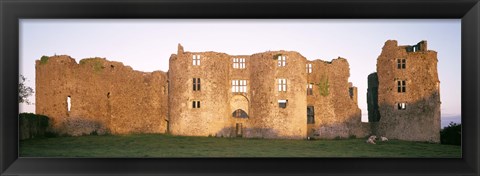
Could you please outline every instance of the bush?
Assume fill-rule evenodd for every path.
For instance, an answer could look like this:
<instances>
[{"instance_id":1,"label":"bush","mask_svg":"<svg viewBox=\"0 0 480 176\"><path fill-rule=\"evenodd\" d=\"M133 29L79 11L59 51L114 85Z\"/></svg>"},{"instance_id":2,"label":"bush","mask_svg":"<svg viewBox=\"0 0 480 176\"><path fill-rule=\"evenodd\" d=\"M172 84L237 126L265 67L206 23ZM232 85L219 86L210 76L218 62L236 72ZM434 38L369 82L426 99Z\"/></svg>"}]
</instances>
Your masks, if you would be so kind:
<instances>
[{"instance_id":1,"label":"bush","mask_svg":"<svg viewBox=\"0 0 480 176\"><path fill-rule=\"evenodd\" d=\"M48 61L49 57L47 56L42 56L40 60L40 64L46 64Z\"/></svg>"},{"instance_id":2,"label":"bush","mask_svg":"<svg viewBox=\"0 0 480 176\"><path fill-rule=\"evenodd\" d=\"M38 137L45 137L47 130L49 126L49 119L47 116L30 113L20 113L19 116L20 137L20 139L28 139Z\"/></svg>"},{"instance_id":3,"label":"bush","mask_svg":"<svg viewBox=\"0 0 480 176\"><path fill-rule=\"evenodd\" d=\"M97 130L95 130L91 132L90 131L90 135L94 136L98 136Z\"/></svg>"},{"instance_id":4,"label":"bush","mask_svg":"<svg viewBox=\"0 0 480 176\"><path fill-rule=\"evenodd\" d=\"M444 128L440 131L440 138L441 144L460 145L461 145L461 124L457 124L452 122L450 122L449 126L448 126Z\"/></svg>"},{"instance_id":5,"label":"bush","mask_svg":"<svg viewBox=\"0 0 480 176\"><path fill-rule=\"evenodd\" d=\"M61 135L58 134L53 132L47 131L46 131L44 135L44 137L51 138L57 137Z\"/></svg>"}]
</instances>

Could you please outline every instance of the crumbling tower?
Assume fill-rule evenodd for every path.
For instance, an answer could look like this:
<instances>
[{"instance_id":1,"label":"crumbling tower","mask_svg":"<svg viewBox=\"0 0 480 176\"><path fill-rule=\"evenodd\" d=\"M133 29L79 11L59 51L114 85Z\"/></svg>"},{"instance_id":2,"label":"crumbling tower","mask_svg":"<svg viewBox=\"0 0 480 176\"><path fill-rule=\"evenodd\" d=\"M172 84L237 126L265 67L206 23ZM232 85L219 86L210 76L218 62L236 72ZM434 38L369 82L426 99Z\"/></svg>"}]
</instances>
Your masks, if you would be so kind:
<instances>
[{"instance_id":1,"label":"crumbling tower","mask_svg":"<svg viewBox=\"0 0 480 176\"><path fill-rule=\"evenodd\" d=\"M393 40L387 40L377 61L378 89L378 109L380 116L378 124L378 131L373 133L391 138L405 140L439 142L440 138L440 107L439 82L437 70L437 52L428 50L426 41L422 41L415 45L398 46L397 41Z\"/></svg>"},{"instance_id":2,"label":"crumbling tower","mask_svg":"<svg viewBox=\"0 0 480 176\"><path fill-rule=\"evenodd\" d=\"M371 122L377 122L380 120L380 116L378 106L378 77L376 71L375 73L371 73L368 77L368 82L367 99L368 117L368 121Z\"/></svg>"}]
</instances>

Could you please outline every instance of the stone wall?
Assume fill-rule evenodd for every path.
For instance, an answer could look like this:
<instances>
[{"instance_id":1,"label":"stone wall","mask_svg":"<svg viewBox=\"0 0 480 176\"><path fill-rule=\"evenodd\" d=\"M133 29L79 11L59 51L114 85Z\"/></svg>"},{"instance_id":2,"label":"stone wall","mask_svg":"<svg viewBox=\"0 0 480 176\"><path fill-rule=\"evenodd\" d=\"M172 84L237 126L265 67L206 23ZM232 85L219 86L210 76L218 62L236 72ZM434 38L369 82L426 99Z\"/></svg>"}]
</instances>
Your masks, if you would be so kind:
<instances>
[{"instance_id":1,"label":"stone wall","mask_svg":"<svg viewBox=\"0 0 480 176\"><path fill-rule=\"evenodd\" d=\"M71 57L62 55L36 61L36 113L49 116L52 120L53 129L57 132L73 135L89 134L95 131L99 134L108 133L118 134L135 133L162 133L166 132L167 106L167 74L160 71L150 73L135 71L130 67L118 62L108 61L102 58L95 58L83 59L78 63ZM67 99L70 95L71 101L71 109L68 113L67 104Z\"/></svg>"},{"instance_id":2,"label":"stone wall","mask_svg":"<svg viewBox=\"0 0 480 176\"><path fill-rule=\"evenodd\" d=\"M307 128L315 129L320 136L325 138L346 137L351 135L362 136L365 132L360 124L361 113L356 102L356 89L348 83L349 71L348 62L344 59L337 59L329 63L318 60L313 63L314 73L307 75L306 67L307 59L297 52L287 51L271 51L249 55L228 55L223 53L209 52L186 52L180 44L178 53L171 56L169 73L170 93L169 100L170 132L177 135L212 136L238 136L240 126L241 128L241 136L249 138L284 138L299 139L306 138L308 132ZM307 83L316 83L322 80L329 80L329 95L323 98L317 90L307 101ZM307 102L316 107L315 112L316 119L320 119L314 126L307 125ZM232 80L245 80L247 84L247 91L243 93L233 92ZM245 68L240 69L232 67L234 58L240 58L245 59ZM287 91L278 91L278 79L287 79ZM193 78L201 78L201 91L192 90ZM248 114L248 118L233 117L233 111L240 109ZM287 59L285 66L278 66L278 56L283 56ZM194 55L201 57L199 66L192 63ZM192 108L192 101L200 101L202 105L200 108ZM279 100L288 100L286 108L279 107ZM354 94L350 96L350 90L353 90Z\"/></svg>"},{"instance_id":3,"label":"stone wall","mask_svg":"<svg viewBox=\"0 0 480 176\"><path fill-rule=\"evenodd\" d=\"M378 106L378 77L376 72L368 75L368 79L367 98L368 118L368 121L371 122L377 122L380 120L380 116Z\"/></svg>"},{"instance_id":4,"label":"stone wall","mask_svg":"<svg viewBox=\"0 0 480 176\"><path fill-rule=\"evenodd\" d=\"M241 136L252 138L304 138L306 134L306 111L305 86L306 81L305 72L296 72L295 70L305 70L305 58L295 52L288 52L284 51L259 53L250 56L242 55L231 56L223 53L209 52L185 52L180 44L178 53L171 56L169 73L170 91L169 107L170 121L170 132L177 135L210 136L237 136L238 128L237 124L241 124ZM246 80L248 90L244 93L232 92L232 80ZM289 92L277 92L277 78L287 79ZM282 54L288 57L288 64L284 67L278 68L277 61L274 56ZM233 58L240 58L245 59L245 69L233 68ZM233 117L233 111L240 109L248 113L248 118L241 118ZM193 91L193 78L201 78L201 91ZM278 99L285 99L289 101L286 109L278 107ZM192 65L193 55L200 56L200 65ZM192 101L201 101L201 108L192 108Z\"/></svg>"},{"instance_id":5,"label":"stone wall","mask_svg":"<svg viewBox=\"0 0 480 176\"><path fill-rule=\"evenodd\" d=\"M252 115L250 119L251 130L247 132L247 136L253 137L270 138L295 138L300 139L305 138L307 133L306 104L306 74L305 67L306 59L297 52L283 51L273 51L261 53L253 54L250 58L251 75L250 76L251 87L249 92L252 96L251 101L251 109L250 111ZM278 79L286 79L286 87L287 91L278 91ZM286 56L286 66L278 66L278 56ZM286 100L287 104L285 108L279 107L278 100Z\"/></svg>"},{"instance_id":6,"label":"stone wall","mask_svg":"<svg viewBox=\"0 0 480 176\"><path fill-rule=\"evenodd\" d=\"M397 41L393 40L389 40L385 44L377 61L378 87L378 101L380 117L377 134L391 138L405 140L439 142L440 138L440 107L439 82L437 70L437 54L435 51L427 50L427 42L423 41L416 45L414 50L411 46L398 46ZM405 81L406 92L398 92L398 86L397 81ZM406 59L406 66L403 70L397 67L397 59ZM406 103L406 108L403 110L399 109L398 103Z\"/></svg>"},{"instance_id":7,"label":"stone wall","mask_svg":"<svg viewBox=\"0 0 480 176\"><path fill-rule=\"evenodd\" d=\"M319 60L309 61L313 67L312 73L308 74L308 83L314 83L313 94L306 97L309 106L314 106L315 118L315 123L309 125L309 136L316 138L334 138L339 137L344 138L352 136L363 137L369 133L366 130L361 124L361 110L359 109L355 99L350 96L350 88L353 87L348 81L350 75L349 70L349 65L346 59L342 58L338 58L328 62Z\"/></svg>"},{"instance_id":8,"label":"stone wall","mask_svg":"<svg viewBox=\"0 0 480 176\"><path fill-rule=\"evenodd\" d=\"M170 93L169 100L170 132L175 135L206 136L210 135L215 136L227 135L227 132L220 131L227 125L227 117L230 113L227 111L229 108L228 100L229 74L228 75L229 63L224 61L229 59L228 55L222 53L208 52L184 52L183 47L179 46L178 54L171 56L169 66L169 73ZM193 90L193 78L200 78L200 90L196 91ZM193 55L200 55L200 65L192 65ZM193 108L192 101L200 101L200 108Z\"/></svg>"},{"instance_id":9,"label":"stone wall","mask_svg":"<svg viewBox=\"0 0 480 176\"><path fill-rule=\"evenodd\" d=\"M371 134L375 134L395 139L438 142L440 126L440 104L436 52L427 50L427 42L423 41L413 46L398 46L396 41L387 41L377 61L377 74L369 74L369 87L367 95L369 111L376 108L374 99L378 99L378 106L369 119L373 123L362 123L357 100L357 89L348 81L350 74L348 61L341 57L328 62L320 60L309 61L296 51L271 51L249 55L231 55L215 52L186 52L180 44L177 53L170 56L168 73L157 71L149 73L136 71L118 62L108 61L102 58L83 59L78 63L70 56L53 56L36 61L36 113L51 116L53 128L56 132L74 135L89 134L93 132L118 134L137 133L162 133L169 132L175 135L202 136L222 136L229 137L302 139L307 137L320 138L330 138L364 137ZM246 92L232 92L233 80L246 80ZM396 80L405 80L407 89L405 93L396 93ZM307 106L314 106L314 123L307 124ZM245 60L245 68L233 68L233 58L241 58ZM287 83L287 91L278 91L278 79L285 79ZM406 69L397 69L397 59L406 59ZM287 59L285 66L278 66L278 56L283 56ZM194 90L194 78L200 78L200 90ZM312 95L307 95L307 84L313 84ZM288 101L285 108L279 107L279 99ZM236 110L246 113L246 117L235 117ZM406 103L407 109L398 110L398 103ZM71 97L71 110L67 111L67 97ZM306 64L312 64L312 72L308 73ZM199 57L200 64L193 64L194 57ZM200 102L200 107L195 107L192 102Z\"/></svg>"}]
</instances>

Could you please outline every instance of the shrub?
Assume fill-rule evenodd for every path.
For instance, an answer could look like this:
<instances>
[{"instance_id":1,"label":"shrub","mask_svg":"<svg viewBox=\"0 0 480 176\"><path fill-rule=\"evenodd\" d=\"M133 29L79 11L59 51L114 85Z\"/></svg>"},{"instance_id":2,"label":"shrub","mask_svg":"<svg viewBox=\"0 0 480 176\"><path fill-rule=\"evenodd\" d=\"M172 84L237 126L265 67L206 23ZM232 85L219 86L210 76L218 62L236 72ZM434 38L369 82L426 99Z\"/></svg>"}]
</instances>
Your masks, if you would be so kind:
<instances>
[{"instance_id":1,"label":"shrub","mask_svg":"<svg viewBox=\"0 0 480 176\"><path fill-rule=\"evenodd\" d=\"M356 139L357 138L356 135L351 135L350 134L349 139Z\"/></svg>"},{"instance_id":2,"label":"shrub","mask_svg":"<svg viewBox=\"0 0 480 176\"><path fill-rule=\"evenodd\" d=\"M40 64L46 64L49 58L48 56L42 56L40 60Z\"/></svg>"},{"instance_id":3,"label":"shrub","mask_svg":"<svg viewBox=\"0 0 480 176\"><path fill-rule=\"evenodd\" d=\"M93 67L96 72L98 72L102 70L104 68L101 62L97 61L95 61Z\"/></svg>"},{"instance_id":4,"label":"shrub","mask_svg":"<svg viewBox=\"0 0 480 176\"><path fill-rule=\"evenodd\" d=\"M49 119L47 116L30 113L20 113L19 116L20 137L20 139L28 139L38 137L45 137L45 135L49 126Z\"/></svg>"},{"instance_id":5,"label":"shrub","mask_svg":"<svg viewBox=\"0 0 480 176\"><path fill-rule=\"evenodd\" d=\"M52 138L57 137L60 135L58 134L53 132L47 131L46 131L44 136L48 138Z\"/></svg>"},{"instance_id":6,"label":"shrub","mask_svg":"<svg viewBox=\"0 0 480 176\"><path fill-rule=\"evenodd\" d=\"M96 58L89 58L91 59L86 59L80 60L79 64L82 65L83 65L87 64L93 68L96 73L97 71L97 73L101 71L105 68L100 60Z\"/></svg>"},{"instance_id":7,"label":"shrub","mask_svg":"<svg viewBox=\"0 0 480 176\"><path fill-rule=\"evenodd\" d=\"M95 130L89 133L91 134L89 135L98 136L97 130Z\"/></svg>"},{"instance_id":8,"label":"shrub","mask_svg":"<svg viewBox=\"0 0 480 176\"><path fill-rule=\"evenodd\" d=\"M440 131L440 138L441 144L460 145L461 145L461 124L457 124L452 122L450 122L448 126L444 128Z\"/></svg>"}]
</instances>

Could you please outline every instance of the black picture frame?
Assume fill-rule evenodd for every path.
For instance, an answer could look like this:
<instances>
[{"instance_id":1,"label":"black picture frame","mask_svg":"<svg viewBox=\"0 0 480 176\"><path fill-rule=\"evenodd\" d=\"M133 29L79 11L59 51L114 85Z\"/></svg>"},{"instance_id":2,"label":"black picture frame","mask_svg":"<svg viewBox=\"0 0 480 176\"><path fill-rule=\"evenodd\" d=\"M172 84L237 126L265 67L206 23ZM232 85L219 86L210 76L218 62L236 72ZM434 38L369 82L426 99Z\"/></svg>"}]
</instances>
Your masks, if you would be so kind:
<instances>
[{"instance_id":1,"label":"black picture frame","mask_svg":"<svg viewBox=\"0 0 480 176\"><path fill-rule=\"evenodd\" d=\"M422 175L479 175L479 96L479 39L480 5L478 0L310 0L291 1L269 0L202 0L198 1L186 0L127 1L62 0L41 0L37 1L25 0L0 0L0 40L0 171L1 175L158 175L230 175L234 174L263 175ZM240 18L255 19L261 18L300 19L326 18L331 19L431 19L461 19L462 86L462 159L367 158L146 158L142 159L124 158L18 158L18 111L19 37L19 19L45 19L43 18L64 19L101 19L172 18L189 18L193 19L212 18L236 19Z\"/></svg>"}]
</instances>

